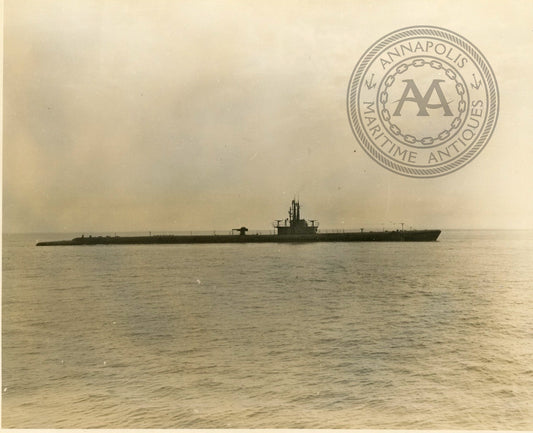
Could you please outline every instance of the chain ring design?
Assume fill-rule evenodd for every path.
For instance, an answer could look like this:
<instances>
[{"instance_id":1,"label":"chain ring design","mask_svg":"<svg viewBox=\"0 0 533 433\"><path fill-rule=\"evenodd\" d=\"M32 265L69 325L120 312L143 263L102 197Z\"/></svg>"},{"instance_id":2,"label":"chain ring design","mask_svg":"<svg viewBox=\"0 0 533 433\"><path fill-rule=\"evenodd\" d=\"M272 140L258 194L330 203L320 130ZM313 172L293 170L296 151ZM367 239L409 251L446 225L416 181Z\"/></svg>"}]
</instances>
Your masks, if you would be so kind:
<instances>
[{"instance_id":1,"label":"chain ring design","mask_svg":"<svg viewBox=\"0 0 533 433\"><path fill-rule=\"evenodd\" d=\"M385 106L388 101L388 94L387 90L378 92L378 101L384 106L378 112L384 122L389 125L388 130L397 137L401 137L406 145L414 145L418 143L424 146L430 146L434 145L436 141L441 143L453 137L453 131L457 129L463 122L464 118L462 118L467 109L467 103L465 100L466 89L464 84L460 82L460 76L452 67L444 68L443 63L436 60L429 61L419 58L413 60L409 63L402 63L394 69L394 73L386 75L382 82L386 89L390 88L397 76L402 74L412 67L419 68L428 65L434 69L439 70L444 70L447 77L455 82L455 88L460 99L457 109L460 115L454 118L450 125L450 128L441 131L433 137L429 136L418 138L410 134L403 134L400 128L395 124L391 122L390 112Z\"/></svg>"},{"instance_id":2,"label":"chain ring design","mask_svg":"<svg viewBox=\"0 0 533 433\"><path fill-rule=\"evenodd\" d=\"M485 57L476 47L463 37L446 29L430 26L414 26L395 31L381 38L365 52L357 64L350 78L347 95L347 108L350 125L357 140L365 152L381 166L393 172L407 177L424 178L438 177L452 173L462 168L478 156L491 137L496 125L499 108L499 94L495 76ZM383 64L387 62L386 56L397 47L411 49L411 55L415 46L417 51L420 46L424 52L419 57L428 57L431 46L435 52L431 54L445 62L456 61L463 85L456 87L457 94L466 101L471 101L470 107L464 107L462 124L458 124L456 119L446 130L440 129L420 137L413 136L416 141L412 143L403 143L392 132L392 124L388 127L379 117L376 109L380 102L376 87L381 75L385 79L383 71L379 67L379 60ZM405 59L400 58L398 62L391 65L387 64L389 72L395 66L400 65ZM418 145L419 149L406 150L409 144ZM456 141L452 140L451 135L456 135ZM429 65L437 70L437 64ZM431 145L428 137L434 138ZM414 138L408 137L408 141Z\"/></svg>"}]
</instances>

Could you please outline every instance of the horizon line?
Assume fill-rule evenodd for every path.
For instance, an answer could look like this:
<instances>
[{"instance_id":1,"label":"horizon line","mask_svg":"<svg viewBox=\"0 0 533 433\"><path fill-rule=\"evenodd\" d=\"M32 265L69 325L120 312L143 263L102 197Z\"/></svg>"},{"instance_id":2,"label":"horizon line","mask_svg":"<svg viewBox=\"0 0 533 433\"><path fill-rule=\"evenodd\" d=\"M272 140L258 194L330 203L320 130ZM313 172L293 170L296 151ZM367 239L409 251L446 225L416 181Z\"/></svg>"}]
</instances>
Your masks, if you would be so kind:
<instances>
[{"instance_id":1,"label":"horizon line","mask_svg":"<svg viewBox=\"0 0 533 433\"><path fill-rule=\"evenodd\" d=\"M181 230L128 230L124 231L104 230L90 230L82 231L78 230L74 231L44 231L10 232L3 230L1 230L2 235L22 235L65 234L74 234L78 233L83 234L109 234L144 233L158 235L166 233L209 232L215 232L219 233L232 231L226 228L227 229L203 229ZM533 227L529 228L439 228L438 230L445 231L533 231ZM349 232L354 231L360 231L361 227L357 229L353 228L323 228L322 231L345 231ZM382 229L377 227L371 228L362 227L366 231L383 231ZM251 231L274 231L274 229L262 229L252 228ZM437 230L436 229L413 228L410 230ZM394 231L397 229L385 229L385 231Z\"/></svg>"}]
</instances>

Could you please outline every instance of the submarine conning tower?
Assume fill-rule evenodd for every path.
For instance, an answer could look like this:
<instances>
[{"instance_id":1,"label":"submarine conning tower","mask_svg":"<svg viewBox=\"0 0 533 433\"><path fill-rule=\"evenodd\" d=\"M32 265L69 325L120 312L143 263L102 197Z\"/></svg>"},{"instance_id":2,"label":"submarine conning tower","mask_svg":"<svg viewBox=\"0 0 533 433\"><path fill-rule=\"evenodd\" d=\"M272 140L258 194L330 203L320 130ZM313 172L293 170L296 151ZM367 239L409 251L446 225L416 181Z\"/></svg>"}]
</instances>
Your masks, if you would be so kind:
<instances>
[{"instance_id":1,"label":"submarine conning tower","mask_svg":"<svg viewBox=\"0 0 533 433\"><path fill-rule=\"evenodd\" d=\"M282 220L276 220L274 226L277 230L277 235L311 235L317 233L318 225L318 221L314 220L309 220L309 222L300 218L300 204L298 200L293 199L289 211L289 218Z\"/></svg>"}]
</instances>

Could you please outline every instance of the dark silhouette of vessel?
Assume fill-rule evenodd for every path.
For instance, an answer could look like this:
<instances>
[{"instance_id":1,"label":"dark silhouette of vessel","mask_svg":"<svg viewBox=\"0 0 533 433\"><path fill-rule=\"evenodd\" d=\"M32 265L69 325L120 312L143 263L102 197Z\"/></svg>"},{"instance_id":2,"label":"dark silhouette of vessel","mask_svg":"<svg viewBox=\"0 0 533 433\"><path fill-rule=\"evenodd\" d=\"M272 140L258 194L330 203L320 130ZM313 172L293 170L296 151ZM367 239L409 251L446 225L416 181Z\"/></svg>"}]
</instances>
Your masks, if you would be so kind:
<instances>
[{"instance_id":1,"label":"dark silhouette of vessel","mask_svg":"<svg viewBox=\"0 0 533 433\"><path fill-rule=\"evenodd\" d=\"M233 229L230 234L190 235L116 236L82 236L70 240L38 242L37 246L93 245L102 244L110 245L137 244L190 244L213 243L243 243L284 242L294 243L313 242L421 242L436 241L442 230L405 230L387 231L374 231L346 232L322 233L318 231L318 220L305 220L300 217L300 201L292 200L288 218L284 220L278 220L273 224L278 234L245 234L249 230L245 227Z\"/></svg>"}]
</instances>

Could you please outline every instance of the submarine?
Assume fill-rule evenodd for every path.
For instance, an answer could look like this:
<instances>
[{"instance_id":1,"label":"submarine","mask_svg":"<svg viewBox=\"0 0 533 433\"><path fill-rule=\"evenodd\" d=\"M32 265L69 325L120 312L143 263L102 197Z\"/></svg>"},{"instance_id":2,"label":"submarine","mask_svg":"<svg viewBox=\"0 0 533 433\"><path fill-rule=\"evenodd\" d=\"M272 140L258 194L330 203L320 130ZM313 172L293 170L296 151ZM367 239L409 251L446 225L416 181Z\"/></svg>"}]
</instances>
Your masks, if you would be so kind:
<instances>
[{"instance_id":1,"label":"submarine","mask_svg":"<svg viewBox=\"0 0 533 433\"><path fill-rule=\"evenodd\" d=\"M341 242L427 242L436 241L441 233L440 229L413 230L373 231L346 232L342 231L323 233L318 230L319 224L317 220L308 220L301 218L299 200L292 199L288 218L274 221L273 226L276 230L276 234L247 234L248 230L245 226L236 229L232 229L230 234L188 235L111 236L83 236L68 240L38 242L35 246L66 246L89 245L119 245L142 244L203 244L226 243L270 243Z\"/></svg>"}]
</instances>

